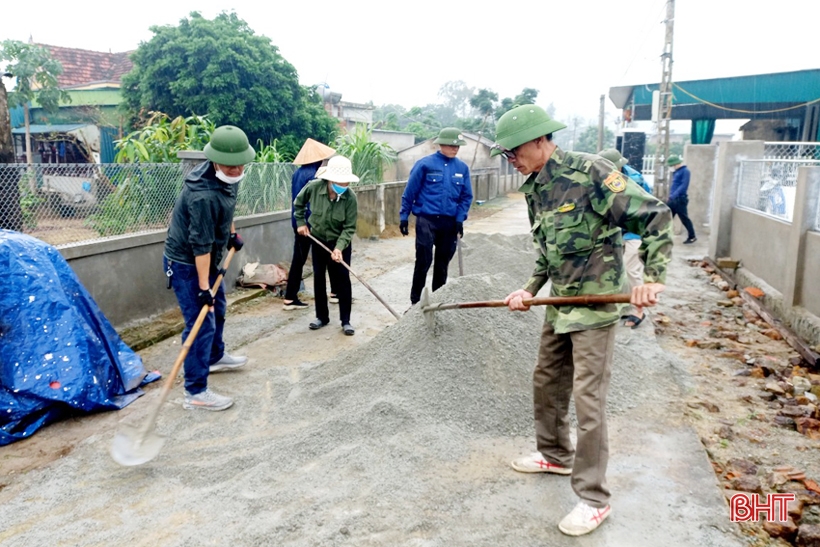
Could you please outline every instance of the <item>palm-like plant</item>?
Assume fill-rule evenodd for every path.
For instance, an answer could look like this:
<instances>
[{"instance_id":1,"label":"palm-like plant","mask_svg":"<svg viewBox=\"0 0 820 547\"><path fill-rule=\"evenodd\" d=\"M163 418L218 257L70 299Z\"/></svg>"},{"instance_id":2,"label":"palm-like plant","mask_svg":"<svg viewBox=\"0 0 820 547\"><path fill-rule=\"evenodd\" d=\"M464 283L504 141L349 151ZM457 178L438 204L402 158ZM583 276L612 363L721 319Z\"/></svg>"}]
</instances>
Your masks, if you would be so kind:
<instances>
[{"instance_id":1,"label":"palm-like plant","mask_svg":"<svg viewBox=\"0 0 820 547\"><path fill-rule=\"evenodd\" d=\"M371 141L371 131L361 124L353 133L346 133L337 137L335 143L336 153L350 159L354 173L360 178L359 185L377 184L383 182L384 169L396 161L397 155L394 149L385 143Z\"/></svg>"},{"instance_id":2,"label":"palm-like plant","mask_svg":"<svg viewBox=\"0 0 820 547\"><path fill-rule=\"evenodd\" d=\"M146 124L142 128L131 133L124 138L115 142L118 151L114 161L118 163L134 163L138 162L155 163L179 163L177 152L183 150L201 150L208 143L216 125L208 119L207 115L194 115L183 118L182 116L172 119L166 114L161 112L151 112Z\"/></svg>"}]
</instances>

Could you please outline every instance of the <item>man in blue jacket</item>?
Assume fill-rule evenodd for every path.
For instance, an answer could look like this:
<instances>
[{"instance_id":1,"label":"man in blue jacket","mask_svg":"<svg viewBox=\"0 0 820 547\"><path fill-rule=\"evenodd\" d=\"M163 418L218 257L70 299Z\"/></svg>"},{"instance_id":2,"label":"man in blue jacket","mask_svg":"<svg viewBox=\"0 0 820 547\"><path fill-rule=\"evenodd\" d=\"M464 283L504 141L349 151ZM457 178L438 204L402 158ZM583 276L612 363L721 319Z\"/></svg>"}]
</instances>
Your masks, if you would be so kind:
<instances>
[{"instance_id":1,"label":"man in blue jacket","mask_svg":"<svg viewBox=\"0 0 820 547\"><path fill-rule=\"evenodd\" d=\"M667 204L672 212L673 216L678 215L683 225L687 231L688 237L683 243L686 244L692 244L697 240L693 225L688 215L688 188L690 180L690 171L683 163L682 159L676 155L672 155L667 159L667 164L674 173L669 196Z\"/></svg>"},{"instance_id":2,"label":"man in blue jacket","mask_svg":"<svg viewBox=\"0 0 820 547\"><path fill-rule=\"evenodd\" d=\"M409 235L409 216L411 212L416 216L416 258L411 291L411 303L415 304L420 300L429 268L433 264L432 291L436 290L446 283L449 263L457 249L457 238L463 235L463 223L466 219L473 198L469 169L465 163L456 158L460 147L466 144L458 128L443 128L434 143L440 145L440 151L420 159L412 168L402 199L400 214L400 231L405 236Z\"/></svg>"}]
</instances>

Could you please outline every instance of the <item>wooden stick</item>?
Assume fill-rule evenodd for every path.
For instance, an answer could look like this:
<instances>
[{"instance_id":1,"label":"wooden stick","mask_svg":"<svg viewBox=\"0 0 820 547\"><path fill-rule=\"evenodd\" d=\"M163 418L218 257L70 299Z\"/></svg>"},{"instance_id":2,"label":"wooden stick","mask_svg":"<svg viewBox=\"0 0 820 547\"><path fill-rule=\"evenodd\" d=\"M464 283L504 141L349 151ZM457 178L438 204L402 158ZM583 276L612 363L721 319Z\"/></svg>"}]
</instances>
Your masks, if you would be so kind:
<instances>
[{"instance_id":1,"label":"wooden stick","mask_svg":"<svg viewBox=\"0 0 820 547\"><path fill-rule=\"evenodd\" d=\"M372 287L360 277L342 260L340 263L353 275L381 302L396 319L400 319L401 317L385 300L381 298ZM332 254L332 251L320 241L308 232L308 237L310 238L330 254Z\"/></svg>"}]
</instances>

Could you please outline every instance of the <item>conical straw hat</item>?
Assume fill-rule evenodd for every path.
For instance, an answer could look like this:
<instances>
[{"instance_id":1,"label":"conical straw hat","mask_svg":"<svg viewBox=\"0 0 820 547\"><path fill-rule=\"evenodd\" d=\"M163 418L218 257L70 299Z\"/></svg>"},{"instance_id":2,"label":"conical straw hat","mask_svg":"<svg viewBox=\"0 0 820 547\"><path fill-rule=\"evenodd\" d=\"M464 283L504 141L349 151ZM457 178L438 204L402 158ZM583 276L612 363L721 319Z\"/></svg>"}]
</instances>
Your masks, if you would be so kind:
<instances>
[{"instance_id":1,"label":"conical straw hat","mask_svg":"<svg viewBox=\"0 0 820 547\"><path fill-rule=\"evenodd\" d=\"M321 161L331 157L336 153L335 149L325 145L311 138L307 138L293 162L296 165L305 165Z\"/></svg>"}]
</instances>

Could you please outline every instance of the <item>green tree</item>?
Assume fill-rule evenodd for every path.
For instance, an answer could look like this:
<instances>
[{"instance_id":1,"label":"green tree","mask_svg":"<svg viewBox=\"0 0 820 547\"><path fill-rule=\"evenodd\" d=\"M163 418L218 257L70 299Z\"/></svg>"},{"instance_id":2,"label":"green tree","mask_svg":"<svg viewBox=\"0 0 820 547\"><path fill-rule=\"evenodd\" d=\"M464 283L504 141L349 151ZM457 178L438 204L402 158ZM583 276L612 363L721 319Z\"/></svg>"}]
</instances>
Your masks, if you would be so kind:
<instances>
[{"instance_id":1,"label":"green tree","mask_svg":"<svg viewBox=\"0 0 820 547\"><path fill-rule=\"evenodd\" d=\"M589 125L581 133L574 147L575 151L591 153L598 153L598 125ZM604 131L603 148L610 148L614 147L615 141L615 134L608 128L604 126Z\"/></svg>"},{"instance_id":2,"label":"green tree","mask_svg":"<svg viewBox=\"0 0 820 547\"><path fill-rule=\"evenodd\" d=\"M439 90L438 95L443 101L443 105L452 110L454 118L458 117L465 118L469 116L472 108L470 101L475 92L475 88L467 85L464 81L459 80L446 82ZM446 126L451 125L454 120L443 120L442 123Z\"/></svg>"},{"instance_id":3,"label":"green tree","mask_svg":"<svg viewBox=\"0 0 820 547\"><path fill-rule=\"evenodd\" d=\"M397 155L393 148L385 143L371 141L371 132L363 125L359 125L354 132L341 135L335 140L335 148L338 154L350 159L353 171L360 179L360 184L375 184L383 182L383 170L397 159Z\"/></svg>"},{"instance_id":4,"label":"green tree","mask_svg":"<svg viewBox=\"0 0 820 547\"><path fill-rule=\"evenodd\" d=\"M296 69L284 59L269 38L257 35L234 13L221 13L212 20L205 19L199 12L192 12L189 17L181 20L178 26L151 26L154 37L139 46L132 56L134 69L123 78L124 106L135 121L146 111L162 111L174 118L195 113L204 114L217 125L232 124L242 128L253 142L260 138L267 143L276 138L286 152L298 150L305 138L310 137L326 142L331 141L337 124L324 110L320 97L315 91L299 85Z\"/></svg>"},{"instance_id":5,"label":"green tree","mask_svg":"<svg viewBox=\"0 0 820 547\"><path fill-rule=\"evenodd\" d=\"M180 163L177 152L185 150L203 150L216 126L205 116L192 115L184 119L181 115L172 120L166 113L152 111L144 127L129 134L121 140L116 141L117 154L114 160L118 163Z\"/></svg>"}]
</instances>

